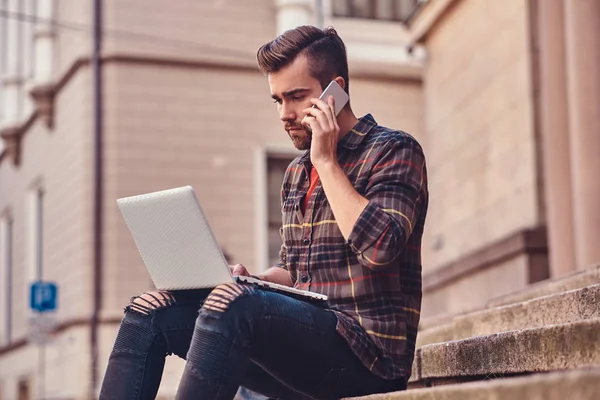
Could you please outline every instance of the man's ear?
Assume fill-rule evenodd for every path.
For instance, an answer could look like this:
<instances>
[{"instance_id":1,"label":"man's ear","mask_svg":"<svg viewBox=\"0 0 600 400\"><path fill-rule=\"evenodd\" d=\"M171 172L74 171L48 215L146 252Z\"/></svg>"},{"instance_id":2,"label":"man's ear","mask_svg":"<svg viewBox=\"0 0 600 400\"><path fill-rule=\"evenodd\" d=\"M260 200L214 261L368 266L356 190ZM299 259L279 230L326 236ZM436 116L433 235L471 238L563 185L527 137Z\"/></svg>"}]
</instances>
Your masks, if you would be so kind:
<instances>
[{"instance_id":1,"label":"man's ear","mask_svg":"<svg viewBox=\"0 0 600 400\"><path fill-rule=\"evenodd\" d=\"M345 91L345 83L346 83L344 78L340 76L339 76L334 79Z\"/></svg>"}]
</instances>

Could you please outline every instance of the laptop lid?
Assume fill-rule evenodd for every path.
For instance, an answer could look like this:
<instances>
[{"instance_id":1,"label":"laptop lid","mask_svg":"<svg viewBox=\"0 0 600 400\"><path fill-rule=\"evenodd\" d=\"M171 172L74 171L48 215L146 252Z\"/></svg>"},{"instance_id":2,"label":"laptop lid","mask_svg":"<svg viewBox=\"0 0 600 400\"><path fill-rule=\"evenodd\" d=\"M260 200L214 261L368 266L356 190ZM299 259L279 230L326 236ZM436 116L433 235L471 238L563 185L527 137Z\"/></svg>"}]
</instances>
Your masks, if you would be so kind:
<instances>
[{"instance_id":1,"label":"laptop lid","mask_svg":"<svg viewBox=\"0 0 600 400\"><path fill-rule=\"evenodd\" d=\"M178 188L118 199L117 203L143 260L157 289L166 290L179 290L214 287L220 284L233 281L228 265L217 243L191 186Z\"/></svg>"}]
</instances>

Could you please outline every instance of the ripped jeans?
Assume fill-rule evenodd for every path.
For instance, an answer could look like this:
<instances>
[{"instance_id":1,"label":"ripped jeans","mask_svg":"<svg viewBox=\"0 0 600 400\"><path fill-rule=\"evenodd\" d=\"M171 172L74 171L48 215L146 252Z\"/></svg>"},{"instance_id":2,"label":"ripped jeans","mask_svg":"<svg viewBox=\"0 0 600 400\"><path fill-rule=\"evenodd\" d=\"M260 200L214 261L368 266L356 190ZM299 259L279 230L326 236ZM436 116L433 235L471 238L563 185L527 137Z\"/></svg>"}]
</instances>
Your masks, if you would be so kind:
<instances>
[{"instance_id":1,"label":"ripped jeans","mask_svg":"<svg viewBox=\"0 0 600 400\"><path fill-rule=\"evenodd\" d=\"M166 355L175 354L187 360L177 393L176 399L233 399L240 386L274 399L336 399L405 389L405 380L385 380L371 373L354 354L346 342L336 331L337 318L332 311L277 293L260 290L248 285L232 284L219 285L209 294L204 290L172 292L172 297L163 299L160 306L143 312L137 305L127 307L112 351L100 394L100 399L154 399L160 383Z\"/></svg>"}]
</instances>

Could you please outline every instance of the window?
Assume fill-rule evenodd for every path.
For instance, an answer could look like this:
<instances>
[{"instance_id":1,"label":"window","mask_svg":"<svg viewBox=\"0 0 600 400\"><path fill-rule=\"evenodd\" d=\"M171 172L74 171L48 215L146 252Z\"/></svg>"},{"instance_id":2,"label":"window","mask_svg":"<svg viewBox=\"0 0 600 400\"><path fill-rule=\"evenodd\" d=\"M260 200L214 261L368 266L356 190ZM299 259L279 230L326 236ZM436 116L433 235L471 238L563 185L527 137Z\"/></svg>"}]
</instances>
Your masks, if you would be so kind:
<instances>
[{"instance_id":1,"label":"window","mask_svg":"<svg viewBox=\"0 0 600 400\"><path fill-rule=\"evenodd\" d=\"M0 310L0 346L11 343L12 325L12 278L13 258L12 249L13 237L12 220L8 214L0 219Z\"/></svg>"},{"instance_id":2,"label":"window","mask_svg":"<svg viewBox=\"0 0 600 400\"><path fill-rule=\"evenodd\" d=\"M36 15L37 0L0 0L0 122L17 123L32 111L33 105L32 101L27 94L27 81L32 79L34 75L35 39L35 23L33 19ZM7 93L3 93L2 82L3 78L10 78L15 89L10 91L10 98L6 98Z\"/></svg>"},{"instance_id":3,"label":"window","mask_svg":"<svg viewBox=\"0 0 600 400\"><path fill-rule=\"evenodd\" d=\"M29 192L29 204L28 239L28 282L30 283L34 281L41 280L43 276L43 213L44 191L40 188L36 188Z\"/></svg>"},{"instance_id":4,"label":"window","mask_svg":"<svg viewBox=\"0 0 600 400\"><path fill-rule=\"evenodd\" d=\"M35 62L35 28L36 6L37 0L22 0L20 3L20 8L27 17L20 22L20 34L21 38L20 43L20 60L21 92L19 100L21 103L20 108L20 118L27 118L34 111L34 104L33 99L27 94L30 88L34 78Z\"/></svg>"},{"instance_id":5,"label":"window","mask_svg":"<svg viewBox=\"0 0 600 400\"><path fill-rule=\"evenodd\" d=\"M7 60L8 53L7 44L7 17L3 13L0 17L0 123L4 121L4 102L5 102L2 84L3 84L3 79L6 73L7 65ZM0 10L4 12L7 8L7 0L0 0ZM2 152L3 146L2 140L0 140L0 152Z\"/></svg>"},{"instance_id":6,"label":"window","mask_svg":"<svg viewBox=\"0 0 600 400\"><path fill-rule=\"evenodd\" d=\"M30 383L29 379L24 378L26 379L23 379L19 380L17 389L18 395L18 400L31 400L31 396Z\"/></svg>"},{"instance_id":7,"label":"window","mask_svg":"<svg viewBox=\"0 0 600 400\"><path fill-rule=\"evenodd\" d=\"M332 0L333 14L336 17L360 18L406 22L424 1L422 0Z\"/></svg>"},{"instance_id":8,"label":"window","mask_svg":"<svg viewBox=\"0 0 600 400\"><path fill-rule=\"evenodd\" d=\"M278 263L279 259L279 252L282 244L279 230L282 224L281 205L281 188L285 172L288 166L294 157L276 156L269 155L267 159L267 201L268 245L268 257L269 265L274 265Z\"/></svg>"},{"instance_id":9,"label":"window","mask_svg":"<svg viewBox=\"0 0 600 400\"><path fill-rule=\"evenodd\" d=\"M0 0L0 10L3 12L0 15L0 73L4 74L6 70L7 48L7 24L8 16L3 13L7 10L7 0Z\"/></svg>"},{"instance_id":10,"label":"window","mask_svg":"<svg viewBox=\"0 0 600 400\"><path fill-rule=\"evenodd\" d=\"M36 9L37 0L25 0L19 4L24 9L23 14L29 17L21 21L22 45L22 52L21 56L22 64L22 73L25 80L33 78L34 72L34 65L35 55L34 40Z\"/></svg>"}]
</instances>

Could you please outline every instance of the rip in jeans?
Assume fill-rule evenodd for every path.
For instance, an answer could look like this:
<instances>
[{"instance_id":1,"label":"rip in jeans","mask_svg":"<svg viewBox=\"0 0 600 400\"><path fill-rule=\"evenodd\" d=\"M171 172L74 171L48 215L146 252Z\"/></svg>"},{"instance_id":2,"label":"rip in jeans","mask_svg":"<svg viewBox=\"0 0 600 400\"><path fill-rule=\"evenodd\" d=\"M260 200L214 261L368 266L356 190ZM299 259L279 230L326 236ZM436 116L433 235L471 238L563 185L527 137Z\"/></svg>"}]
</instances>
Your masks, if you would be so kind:
<instances>
[{"instance_id":1,"label":"rip in jeans","mask_svg":"<svg viewBox=\"0 0 600 400\"><path fill-rule=\"evenodd\" d=\"M217 286L209 295L204 303L202 310L205 311L211 311L219 313L223 313L227 311L228 307L238 298L242 296L254 293L253 289L246 285L239 285L235 283L225 283Z\"/></svg>"},{"instance_id":2,"label":"rip in jeans","mask_svg":"<svg viewBox=\"0 0 600 400\"><path fill-rule=\"evenodd\" d=\"M144 315L148 315L152 312L162 308L168 307L176 304L175 299L171 293L164 291L157 292L148 292L141 295L132 297L129 305L125 307L124 312L132 311Z\"/></svg>"}]
</instances>

